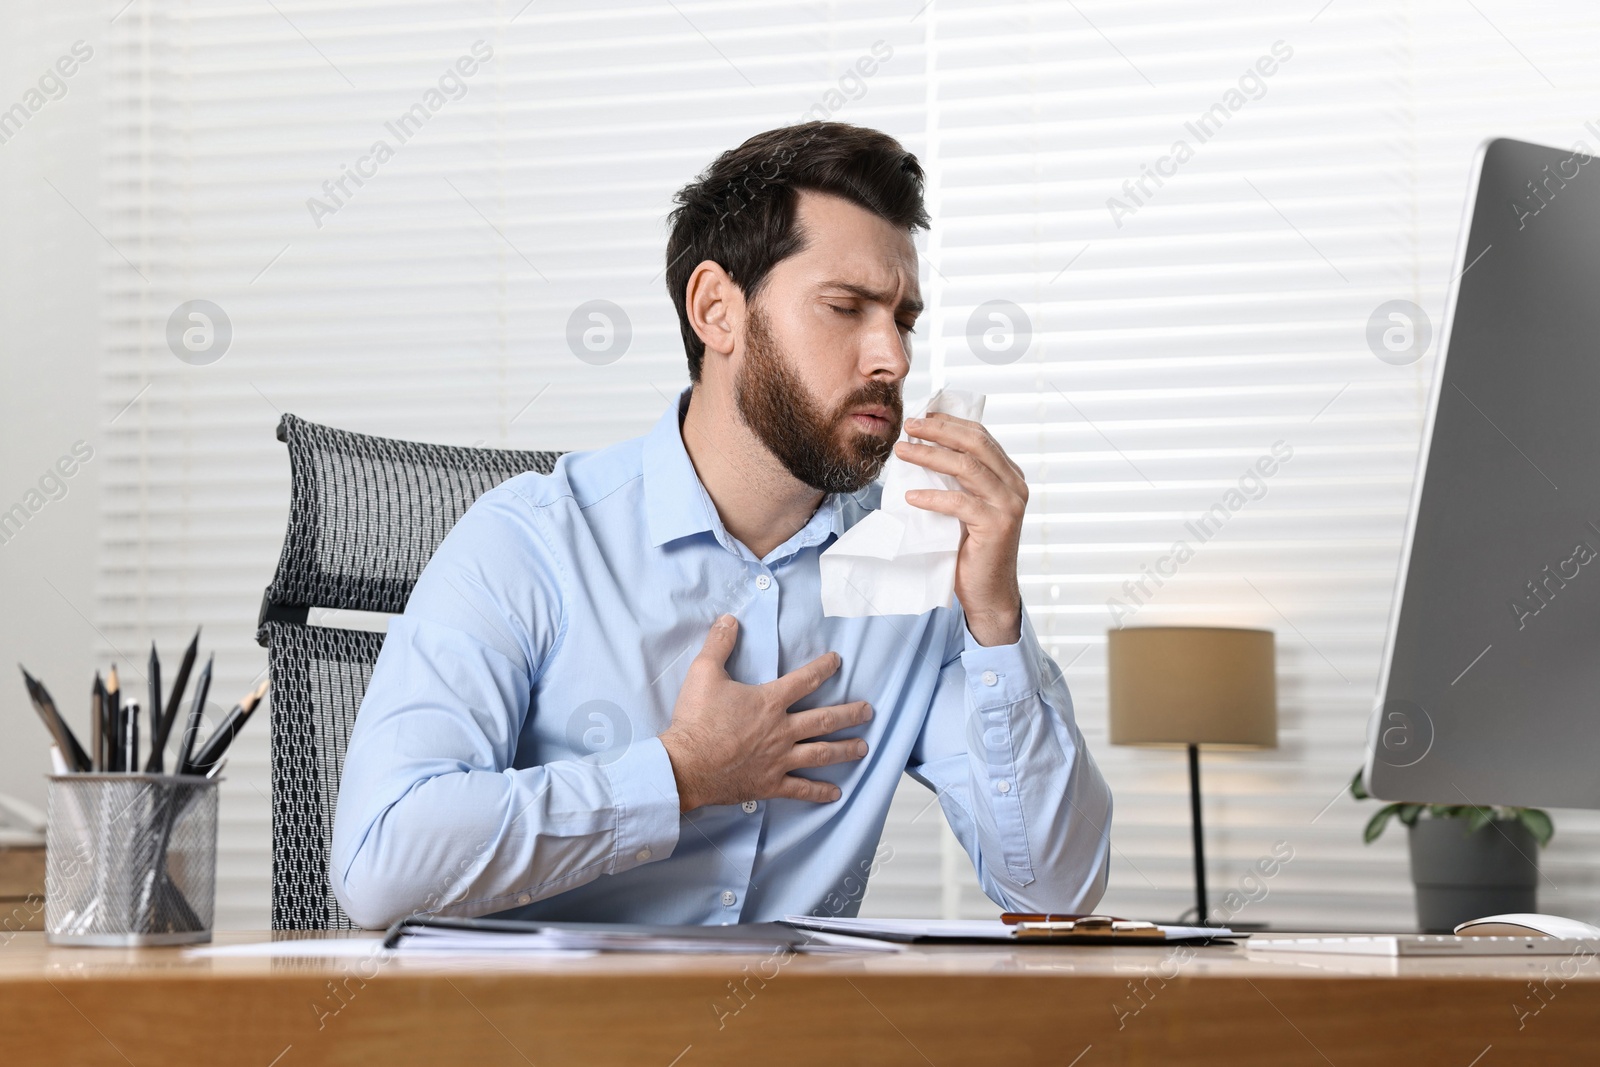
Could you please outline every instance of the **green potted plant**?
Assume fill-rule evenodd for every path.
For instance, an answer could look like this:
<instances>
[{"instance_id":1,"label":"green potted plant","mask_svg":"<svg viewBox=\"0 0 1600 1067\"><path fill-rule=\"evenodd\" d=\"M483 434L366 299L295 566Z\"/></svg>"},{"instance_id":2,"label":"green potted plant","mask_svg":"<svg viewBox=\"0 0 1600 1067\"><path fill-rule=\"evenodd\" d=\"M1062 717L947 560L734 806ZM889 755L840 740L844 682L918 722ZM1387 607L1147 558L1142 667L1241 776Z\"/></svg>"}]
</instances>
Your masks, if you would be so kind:
<instances>
[{"instance_id":1,"label":"green potted plant","mask_svg":"<svg viewBox=\"0 0 1600 1067\"><path fill-rule=\"evenodd\" d=\"M1408 827L1410 860L1419 927L1425 933L1451 933L1458 924L1487 915L1537 911L1538 850L1553 838L1554 826L1547 812L1535 808L1395 802L1380 808L1365 825L1364 840L1368 845L1381 835L1392 817ZM1357 800L1371 799L1359 770L1351 780L1350 792Z\"/></svg>"}]
</instances>

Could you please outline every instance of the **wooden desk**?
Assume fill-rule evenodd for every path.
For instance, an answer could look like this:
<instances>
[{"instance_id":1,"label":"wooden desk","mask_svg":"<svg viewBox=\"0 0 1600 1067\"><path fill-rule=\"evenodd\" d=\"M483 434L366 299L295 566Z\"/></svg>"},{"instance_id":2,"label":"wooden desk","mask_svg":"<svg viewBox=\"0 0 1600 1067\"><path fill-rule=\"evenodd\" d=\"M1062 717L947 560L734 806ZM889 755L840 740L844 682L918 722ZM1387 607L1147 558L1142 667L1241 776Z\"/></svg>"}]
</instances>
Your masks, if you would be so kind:
<instances>
[{"instance_id":1,"label":"wooden desk","mask_svg":"<svg viewBox=\"0 0 1600 1067\"><path fill-rule=\"evenodd\" d=\"M720 1064L897 1065L1040 1064L1083 1067L1117 1064L1298 1065L1555 1065L1593 1062L1600 1047L1600 957L1568 964L1566 983L1558 977L1564 957L1403 961L1324 956L1265 957L1230 948L1199 948L1186 960L1163 948L953 947L879 956L763 958L606 956L584 959L450 962L404 958L286 959L193 958L176 949L110 950L49 948L40 934L18 934L0 946L0 1064L307 1066L321 1064L468 1064L474 1067L615 1064L686 1067ZM267 940L267 935L222 935L218 943Z\"/></svg>"},{"instance_id":2,"label":"wooden desk","mask_svg":"<svg viewBox=\"0 0 1600 1067\"><path fill-rule=\"evenodd\" d=\"M36 844L0 844L0 938L23 930L38 931L43 929L43 897L45 885L45 847L42 841Z\"/></svg>"}]
</instances>

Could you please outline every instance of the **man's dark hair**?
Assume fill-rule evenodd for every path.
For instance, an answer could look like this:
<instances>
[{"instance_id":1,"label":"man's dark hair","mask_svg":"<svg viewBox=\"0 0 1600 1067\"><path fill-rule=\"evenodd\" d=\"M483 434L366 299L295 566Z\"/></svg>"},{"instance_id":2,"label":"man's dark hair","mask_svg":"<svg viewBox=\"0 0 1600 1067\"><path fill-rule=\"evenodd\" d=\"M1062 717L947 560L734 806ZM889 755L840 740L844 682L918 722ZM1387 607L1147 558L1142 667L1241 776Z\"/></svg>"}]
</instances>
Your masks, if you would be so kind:
<instances>
[{"instance_id":1,"label":"man's dark hair","mask_svg":"<svg viewBox=\"0 0 1600 1067\"><path fill-rule=\"evenodd\" d=\"M749 300L754 298L774 265L804 248L804 235L796 226L798 192L804 189L839 196L908 231L930 226L923 200L923 172L916 158L886 133L842 123L814 121L766 131L723 153L694 181L676 193L666 252L666 283L678 313L692 381L699 382L705 346L692 327L686 307L686 285L696 265L712 260L725 270Z\"/></svg>"}]
</instances>

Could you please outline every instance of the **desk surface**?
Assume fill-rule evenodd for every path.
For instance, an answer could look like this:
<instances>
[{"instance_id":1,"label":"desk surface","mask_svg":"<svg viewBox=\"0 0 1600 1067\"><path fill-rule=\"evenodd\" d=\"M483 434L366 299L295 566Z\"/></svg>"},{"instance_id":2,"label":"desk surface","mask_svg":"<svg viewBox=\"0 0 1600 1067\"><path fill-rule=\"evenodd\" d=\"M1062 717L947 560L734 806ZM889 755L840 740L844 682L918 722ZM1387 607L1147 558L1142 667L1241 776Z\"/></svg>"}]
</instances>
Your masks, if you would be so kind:
<instances>
[{"instance_id":1,"label":"desk surface","mask_svg":"<svg viewBox=\"0 0 1600 1067\"><path fill-rule=\"evenodd\" d=\"M277 1067L340 1063L517 1065L634 1063L665 1067L717 1064L1043 1064L1090 1067L1106 1064L1452 1064L1458 1067L1583 1062L1600 1049L1600 958L1531 957L1406 960L1331 956L1265 956L1230 947L917 947L896 955L762 957L606 955L583 959L205 958L174 949L72 949L47 946L41 934L19 934L0 946L0 1060L5 1063L230 1064ZM219 944L267 940L265 933L218 935Z\"/></svg>"}]
</instances>

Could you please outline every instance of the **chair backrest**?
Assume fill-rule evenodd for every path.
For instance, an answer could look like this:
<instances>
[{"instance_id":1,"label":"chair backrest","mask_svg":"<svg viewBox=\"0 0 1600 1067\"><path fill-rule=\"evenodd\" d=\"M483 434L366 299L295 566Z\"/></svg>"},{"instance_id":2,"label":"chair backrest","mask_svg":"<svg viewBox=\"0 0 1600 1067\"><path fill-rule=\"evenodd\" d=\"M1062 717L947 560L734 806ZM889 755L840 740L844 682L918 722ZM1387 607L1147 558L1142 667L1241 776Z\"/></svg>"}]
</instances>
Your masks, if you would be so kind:
<instances>
[{"instance_id":1,"label":"chair backrest","mask_svg":"<svg viewBox=\"0 0 1600 1067\"><path fill-rule=\"evenodd\" d=\"M285 414L276 433L288 447L292 484L288 526L276 573L264 595L256 640L268 649L272 689L270 732L273 848L272 923L273 929L349 929L355 927L332 894L327 873L334 811L348 738L381 647L387 618L403 611L416 580L446 534L479 495L526 470L550 473L560 453L455 447L404 442L328 428Z\"/></svg>"}]
</instances>

